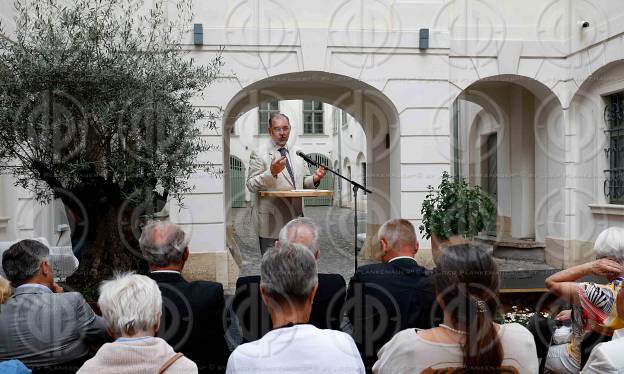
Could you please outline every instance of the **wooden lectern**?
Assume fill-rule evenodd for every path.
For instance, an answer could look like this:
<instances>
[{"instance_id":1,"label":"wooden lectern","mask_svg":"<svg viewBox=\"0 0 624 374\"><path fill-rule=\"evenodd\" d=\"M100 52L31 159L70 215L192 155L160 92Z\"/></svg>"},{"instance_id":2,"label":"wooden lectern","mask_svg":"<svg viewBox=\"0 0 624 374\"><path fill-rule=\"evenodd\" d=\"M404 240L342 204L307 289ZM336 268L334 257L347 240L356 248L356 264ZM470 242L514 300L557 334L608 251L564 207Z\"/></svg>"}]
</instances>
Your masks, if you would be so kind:
<instances>
[{"instance_id":1,"label":"wooden lectern","mask_svg":"<svg viewBox=\"0 0 624 374\"><path fill-rule=\"evenodd\" d=\"M331 196L333 193L333 191L327 190L305 189L299 189L301 190L279 191L261 191L258 193L260 197L270 197L293 198L314 197L327 196Z\"/></svg>"}]
</instances>

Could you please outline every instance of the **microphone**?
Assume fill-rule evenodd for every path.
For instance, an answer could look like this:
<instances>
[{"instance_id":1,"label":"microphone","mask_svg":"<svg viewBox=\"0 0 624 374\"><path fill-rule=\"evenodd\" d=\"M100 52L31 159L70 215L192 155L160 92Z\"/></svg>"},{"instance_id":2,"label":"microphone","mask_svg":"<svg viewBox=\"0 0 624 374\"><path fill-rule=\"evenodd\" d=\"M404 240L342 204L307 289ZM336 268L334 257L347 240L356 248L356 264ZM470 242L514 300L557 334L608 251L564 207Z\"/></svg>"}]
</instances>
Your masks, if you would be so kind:
<instances>
[{"instance_id":1,"label":"microphone","mask_svg":"<svg viewBox=\"0 0 624 374\"><path fill-rule=\"evenodd\" d=\"M322 165L308 157L307 155L302 152L302 151L299 150L295 153L302 158L308 163L314 165L318 167L322 166L324 165Z\"/></svg>"}]
</instances>

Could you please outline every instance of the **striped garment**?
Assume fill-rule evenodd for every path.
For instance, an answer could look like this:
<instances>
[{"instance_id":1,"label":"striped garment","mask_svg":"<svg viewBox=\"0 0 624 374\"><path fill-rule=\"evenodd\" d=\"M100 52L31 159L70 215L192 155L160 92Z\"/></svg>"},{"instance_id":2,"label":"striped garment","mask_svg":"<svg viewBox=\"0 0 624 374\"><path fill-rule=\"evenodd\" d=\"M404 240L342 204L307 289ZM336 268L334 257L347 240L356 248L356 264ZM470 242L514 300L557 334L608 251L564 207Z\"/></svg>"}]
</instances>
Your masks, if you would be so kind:
<instances>
[{"instance_id":1,"label":"striped garment","mask_svg":"<svg viewBox=\"0 0 624 374\"><path fill-rule=\"evenodd\" d=\"M573 308L573 331L570 342L568 346L568 351L572 357L580 363L581 358L580 347L580 343L588 332L592 330L600 332L607 335L611 335L615 329L624 328L624 320L618 317L616 302L616 298L623 284L623 278L619 277L605 285L588 282L580 283L577 289L581 306Z\"/></svg>"}]
</instances>

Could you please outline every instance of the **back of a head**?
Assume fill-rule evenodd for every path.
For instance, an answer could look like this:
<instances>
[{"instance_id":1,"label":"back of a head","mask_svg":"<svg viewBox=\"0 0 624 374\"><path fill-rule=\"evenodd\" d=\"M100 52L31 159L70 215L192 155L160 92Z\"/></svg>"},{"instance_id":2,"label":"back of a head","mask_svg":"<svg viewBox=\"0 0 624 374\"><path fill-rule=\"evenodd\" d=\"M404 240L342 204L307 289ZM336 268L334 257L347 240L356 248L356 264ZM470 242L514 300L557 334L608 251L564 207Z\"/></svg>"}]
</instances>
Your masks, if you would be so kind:
<instances>
[{"instance_id":1,"label":"back of a head","mask_svg":"<svg viewBox=\"0 0 624 374\"><path fill-rule=\"evenodd\" d=\"M182 260L184 251L188 244L185 232L178 226L173 223L165 221L158 221L147 224L143 229L139 242L142 253L146 261L151 264L156 266L163 267L172 264L179 264Z\"/></svg>"},{"instance_id":2,"label":"back of a head","mask_svg":"<svg viewBox=\"0 0 624 374\"><path fill-rule=\"evenodd\" d=\"M41 263L49 257L49 250L47 246L36 240L26 239L18 242L14 244L2 254L2 266L7 279L16 287L22 284L27 280L38 274Z\"/></svg>"},{"instance_id":3,"label":"back of a head","mask_svg":"<svg viewBox=\"0 0 624 374\"><path fill-rule=\"evenodd\" d=\"M106 322L107 328L117 337L124 335L133 335L140 331L148 331L155 327L160 318L162 307L162 298L160 290L156 282L147 276L129 273L116 275L112 280L104 281L100 287L100 296L98 300L98 305Z\"/></svg>"},{"instance_id":4,"label":"back of a head","mask_svg":"<svg viewBox=\"0 0 624 374\"><path fill-rule=\"evenodd\" d=\"M624 265L624 228L618 227L609 227L601 232L598 236L595 242L594 247L596 258L610 258Z\"/></svg>"},{"instance_id":5,"label":"back of a head","mask_svg":"<svg viewBox=\"0 0 624 374\"><path fill-rule=\"evenodd\" d=\"M395 250L407 245L412 246L416 244L417 239L414 227L407 219L392 219L385 222L380 228L378 234L379 239L385 239L389 247Z\"/></svg>"},{"instance_id":6,"label":"back of a head","mask_svg":"<svg viewBox=\"0 0 624 374\"><path fill-rule=\"evenodd\" d=\"M434 277L436 292L443 305L456 327L467 332L466 338L468 343L463 345L464 353L464 367L467 372L488 372L488 368L500 368L503 357L503 350L493 325L493 319L498 307L498 298L499 278L496 264L484 245L473 243L467 243L447 247L441 253Z\"/></svg>"},{"instance_id":7,"label":"back of a head","mask_svg":"<svg viewBox=\"0 0 624 374\"><path fill-rule=\"evenodd\" d=\"M315 258L305 246L299 244L286 242L277 249L270 250L265 253L262 259L261 270L261 281L260 285L267 295L275 301L279 303L286 302L303 303L318 282L317 269L317 264Z\"/></svg>"},{"instance_id":8,"label":"back of a head","mask_svg":"<svg viewBox=\"0 0 624 374\"><path fill-rule=\"evenodd\" d=\"M279 232L279 242L282 243L288 242L300 244L306 247L315 255L319 251L318 238L318 227L312 220L306 217L298 217L288 222Z\"/></svg>"}]
</instances>

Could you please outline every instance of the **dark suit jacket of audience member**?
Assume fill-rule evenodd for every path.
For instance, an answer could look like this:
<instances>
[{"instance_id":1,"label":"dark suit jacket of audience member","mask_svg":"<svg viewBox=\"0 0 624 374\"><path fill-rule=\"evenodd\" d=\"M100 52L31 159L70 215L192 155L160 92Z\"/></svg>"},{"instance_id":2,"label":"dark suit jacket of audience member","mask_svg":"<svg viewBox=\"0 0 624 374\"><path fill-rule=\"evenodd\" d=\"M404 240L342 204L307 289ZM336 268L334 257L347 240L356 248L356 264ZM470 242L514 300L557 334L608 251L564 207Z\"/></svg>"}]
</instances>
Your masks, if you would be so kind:
<instances>
[{"instance_id":1,"label":"dark suit jacket of audience member","mask_svg":"<svg viewBox=\"0 0 624 374\"><path fill-rule=\"evenodd\" d=\"M272 329L272 325L268 311L261 298L259 289L260 275L242 277L237 280L236 293L232 304L232 308L238 318L242 337L245 342L257 340ZM340 330L342 311L346 293L346 282L340 274L318 274L319 286L313 302L310 319L310 323L320 329L327 329Z\"/></svg>"},{"instance_id":2,"label":"dark suit jacket of audience member","mask_svg":"<svg viewBox=\"0 0 624 374\"><path fill-rule=\"evenodd\" d=\"M353 329L353 337L367 367L372 366L377 358L376 353L395 333L408 328L418 328L427 329L442 321L442 312L435 301L435 292L431 277L431 272L417 264L415 260L408 258L401 258L387 263L366 265L359 268L350 281L345 309ZM431 316L432 310L436 315Z\"/></svg>"},{"instance_id":3,"label":"dark suit jacket of audience member","mask_svg":"<svg viewBox=\"0 0 624 374\"><path fill-rule=\"evenodd\" d=\"M230 353L225 339L224 318L225 303L222 284L216 282L204 281L187 282L180 274L165 272L161 273L150 273L149 276L157 282L162 294L163 302L163 314L161 320L161 325L158 336L164 339L173 347L176 352L180 352L196 363L201 373L221 373L225 371L225 367Z\"/></svg>"}]
</instances>

